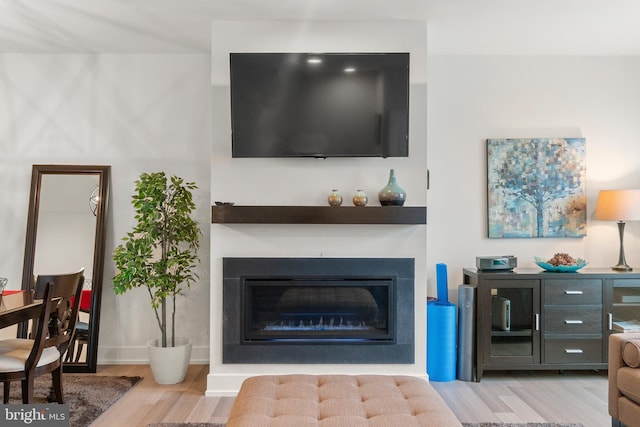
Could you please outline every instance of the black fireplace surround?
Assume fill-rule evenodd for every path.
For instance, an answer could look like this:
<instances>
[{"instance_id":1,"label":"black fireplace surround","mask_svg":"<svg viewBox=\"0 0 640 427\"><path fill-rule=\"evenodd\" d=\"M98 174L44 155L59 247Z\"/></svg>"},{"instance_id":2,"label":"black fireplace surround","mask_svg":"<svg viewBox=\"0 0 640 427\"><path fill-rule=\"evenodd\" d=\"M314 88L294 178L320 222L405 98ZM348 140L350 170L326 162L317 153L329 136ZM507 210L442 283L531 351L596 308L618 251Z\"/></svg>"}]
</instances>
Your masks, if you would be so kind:
<instances>
[{"instance_id":1,"label":"black fireplace surround","mask_svg":"<svg viewBox=\"0 0 640 427\"><path fill-rule=\"evenodd\" d=\"M408 258L223 258L223 363L277 363L406 364L414 363L414 259Z\"/></svg>"}]
</instances>

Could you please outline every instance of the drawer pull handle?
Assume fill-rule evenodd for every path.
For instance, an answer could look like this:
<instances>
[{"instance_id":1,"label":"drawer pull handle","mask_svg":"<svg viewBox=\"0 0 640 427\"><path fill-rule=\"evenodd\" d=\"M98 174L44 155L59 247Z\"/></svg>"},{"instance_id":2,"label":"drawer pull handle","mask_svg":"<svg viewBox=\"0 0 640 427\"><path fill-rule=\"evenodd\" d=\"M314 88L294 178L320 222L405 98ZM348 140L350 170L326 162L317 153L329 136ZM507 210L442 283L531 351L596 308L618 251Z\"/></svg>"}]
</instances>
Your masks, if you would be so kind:
<instances>
[{"instance_id":1,"label":"drawer pull handle","mask_svg":"<svg viewBox=\"0 0 640 427\"><path fill-rule=\"evenodd\" d=\"M583 295L583 291L577 290L566 290L564 291L565 295Z\"/></svg>"},{"instance_id":2,"label":"drawer pull handle","mask_svg":"<svg viewBox=\"0 0 640 427\"><path fill-rule=\"evenodd\" d=\"M570 354L582 354L583 352L583 350L581 349L565 349L565 353Z\"/></svg>"},{"instance_id":3,"label":"drawer pull handle","mask_svg":"<svg viewBox=\"0 0 640 427\"><path fill-rule=\"evenodd\" d=\"M565 320L565 324L583 324L583 321L581 320Z\"/></svg>"}]
</instances>

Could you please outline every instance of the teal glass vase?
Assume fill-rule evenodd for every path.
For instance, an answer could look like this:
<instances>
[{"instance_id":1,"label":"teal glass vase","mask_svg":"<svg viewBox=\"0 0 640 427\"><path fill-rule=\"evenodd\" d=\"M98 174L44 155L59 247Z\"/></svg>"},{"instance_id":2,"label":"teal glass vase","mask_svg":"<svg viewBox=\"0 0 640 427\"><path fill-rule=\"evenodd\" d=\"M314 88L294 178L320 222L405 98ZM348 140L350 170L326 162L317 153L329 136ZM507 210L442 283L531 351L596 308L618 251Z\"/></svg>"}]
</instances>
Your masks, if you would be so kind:
<instances>
[{"instance_id":1,"label":"teal glass vase","mask_svg":"<svg viewBox=\"0 0 640 427\"><path fill-rule=\"evenodd\" d=\"M394 169L390 169L389 178L388 182L386 186L382 188L378 194L379 201L382 206L403 206L406 200L406 193L397 183Z\"/></svg>"}]
</instances>

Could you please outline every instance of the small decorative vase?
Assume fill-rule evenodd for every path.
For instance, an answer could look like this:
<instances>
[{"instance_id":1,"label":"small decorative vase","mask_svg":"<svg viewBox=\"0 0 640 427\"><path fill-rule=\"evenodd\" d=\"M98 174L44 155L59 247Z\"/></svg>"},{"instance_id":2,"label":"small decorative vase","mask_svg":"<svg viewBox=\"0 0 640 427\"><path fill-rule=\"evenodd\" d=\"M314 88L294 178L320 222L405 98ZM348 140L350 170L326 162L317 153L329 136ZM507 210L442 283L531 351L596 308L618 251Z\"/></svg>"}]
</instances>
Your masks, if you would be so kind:
<instances>
[{"instance_id":1,"label":"small decorative vase","mask_svg":"<svg viewBox=\"0 0 640 427\"><path fill-rule=\"evenodd\" d=\"M379 191L378 196L381 206L402 206L406 199L406 193L402 188L398 186L395 175L395 169L390 169L388 184Z\"/></svg>"},{"instance_id":2,"label":"small decorative vase","mask_svg":"<svg viewBox=\"0 0 640 427\"><path fill-rule=\"evenodd\" d=\"M341 206L343 202L343 197L341 194L337 189L333 189L329 195L328 198L328 202L330 206Z\"/></svg>"},{"instance_id":3,"label":"small decorative vase","mask_svg":"<svg viewBox=\"0 0 640 427\"><path fill-rule=\"evenodd\" d=\"M354 195L352 199L354 205L357 206L366 206L368 199L365 193L360 189L358 189Z\"/></svg>"}]
</instances>

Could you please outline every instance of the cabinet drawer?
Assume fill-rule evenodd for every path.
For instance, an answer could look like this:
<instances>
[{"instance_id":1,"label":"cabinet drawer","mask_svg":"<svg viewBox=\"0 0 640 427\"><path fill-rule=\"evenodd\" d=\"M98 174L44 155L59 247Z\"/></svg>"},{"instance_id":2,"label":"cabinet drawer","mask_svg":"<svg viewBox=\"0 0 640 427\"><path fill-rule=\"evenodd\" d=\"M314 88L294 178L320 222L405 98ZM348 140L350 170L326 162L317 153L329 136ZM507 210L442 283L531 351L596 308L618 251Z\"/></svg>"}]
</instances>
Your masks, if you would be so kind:
<instances>
[{"instance_id":1,"label":"cabinet drawer","mask_svg":"<svg viewBox=\"0 0 640 427\"><path fill-rule=\"evenodd\" d=\"M549 364L556 363L578 364L583 363L602 363L602 340L596 339L589 340L545 340L544 362Z\"/></svg>"},{"instance_id":2,"label":"cabinet drawer","mask_svg":"<svg viewBox=\"0 0 640 427\"><path fill-rule=\"evenodd\" d=\"M595 305L602 304L603 293L602 288L602 281L598 279L568 279L564 280L556 279L545 280L544 293L544 304L561 305Z\"/></svg>"},{"instance_id":3,"label":"cabinet drawer","mask_svg":"<svg viewBox=\"0 0 640 427\"><path fill-rule=\"evenodd\" d=\"M591 306L544 306L544 334L602 334L602 308Z\"/></svg>"}]
</instances>

